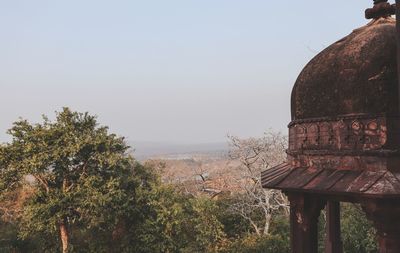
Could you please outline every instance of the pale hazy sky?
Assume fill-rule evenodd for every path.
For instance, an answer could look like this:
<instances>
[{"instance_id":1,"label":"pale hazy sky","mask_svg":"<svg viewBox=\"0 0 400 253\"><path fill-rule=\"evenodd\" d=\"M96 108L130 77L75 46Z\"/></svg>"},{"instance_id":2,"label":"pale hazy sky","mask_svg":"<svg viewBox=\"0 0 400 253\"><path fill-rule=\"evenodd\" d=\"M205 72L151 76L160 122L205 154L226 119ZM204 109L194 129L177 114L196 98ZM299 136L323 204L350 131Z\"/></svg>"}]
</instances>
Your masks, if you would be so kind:
<instances>
[{"instance_id":1,"label":"pale hazy sky","mask_svg":"<svg viewBox=\"0 0 400 253\"><path fill-rule=\"evenodd\" d=\"M268 128L285 131L290 118L290 91L295 80L304 65L319 51L367 22L363 17L364 9L371 6L373 1L347 0L325 1L308 0L298 1L242 0L107 0L0 0L0 142L9 140L5 132L19 116L37 122L42 114L53 116L53 112L64 106L98 115L100 123L109 125L113 132L128 137L130 141L211 142L224 141L228 133L245 137L261 135Z\"/></svg>"}]
</instances>

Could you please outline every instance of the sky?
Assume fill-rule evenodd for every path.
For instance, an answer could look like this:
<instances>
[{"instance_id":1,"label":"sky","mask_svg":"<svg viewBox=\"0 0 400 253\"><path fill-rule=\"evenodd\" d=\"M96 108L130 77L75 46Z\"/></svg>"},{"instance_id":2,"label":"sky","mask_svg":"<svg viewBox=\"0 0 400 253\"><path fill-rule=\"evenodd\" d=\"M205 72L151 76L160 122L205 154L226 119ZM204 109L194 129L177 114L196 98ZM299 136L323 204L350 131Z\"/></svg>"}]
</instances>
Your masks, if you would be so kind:
<instances>
[{"instance_id":1,"label":"sky","mask_svg":"<svg viewBox=\"0 0 400 253\"><path fill-rule=\"evenodd\" d=\"M347 0L327 1L305 0L299 1L231 0L64 0L0 0L0 142L7 142L9 138L6 132L19 117L40 123L42 113L51 118L64 107L97 115L100 124L109 126L111 131L135 141L186 143L204 143L225 141L227 134L243 137L260 136L269 129L285 132L290 119L290 93L295 80L306 63L321 50L367 22L364 18L364 10L372 5L372 1Z\"/></svg>"}]
</instances>

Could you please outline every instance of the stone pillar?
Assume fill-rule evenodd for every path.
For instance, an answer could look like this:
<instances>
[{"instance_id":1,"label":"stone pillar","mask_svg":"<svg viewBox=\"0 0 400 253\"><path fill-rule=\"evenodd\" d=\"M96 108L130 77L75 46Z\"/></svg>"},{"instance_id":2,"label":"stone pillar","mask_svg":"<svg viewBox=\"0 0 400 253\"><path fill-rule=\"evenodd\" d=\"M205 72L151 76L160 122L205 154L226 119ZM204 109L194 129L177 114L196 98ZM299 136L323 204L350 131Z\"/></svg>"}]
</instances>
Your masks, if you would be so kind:
<instances>
[{"instance_id":1,"label":"stone pillar","mask_svg":"<svg viewBox=\"0 0 400 253\"><path fill-rule=\"evenodd\" d=\"M377 231L379 248L379 253L400 253L400 200L392 200L368 200L363 202L362 206L367 215L368 219L372 221Z\"/></svg>"},{"instance_id":2,"label":"stone pillar","mask_svg":"<svg viewBox=\"0 0 400 253\"><path fill-rule=\"evenodd\" d=\"M291 237L291 253L318 253L318 220L321 210L325 207L325 202L317 197L304 194L294 193L289 193L288 196L290 203L290 215Z\"/></svg>"},{"instance_id":3,"label":"stone pillar","mask_svg":"<svg viewBox=\"0 0 400 253\"><path fill-rule=\"evenodd\" d=\"M326 209L327 221L326 232L325 253L343 253L343 245L341 240L340 217L340 203L338 202L332 201L328 201L327 204Z\"/></svg>"}]
</instances>

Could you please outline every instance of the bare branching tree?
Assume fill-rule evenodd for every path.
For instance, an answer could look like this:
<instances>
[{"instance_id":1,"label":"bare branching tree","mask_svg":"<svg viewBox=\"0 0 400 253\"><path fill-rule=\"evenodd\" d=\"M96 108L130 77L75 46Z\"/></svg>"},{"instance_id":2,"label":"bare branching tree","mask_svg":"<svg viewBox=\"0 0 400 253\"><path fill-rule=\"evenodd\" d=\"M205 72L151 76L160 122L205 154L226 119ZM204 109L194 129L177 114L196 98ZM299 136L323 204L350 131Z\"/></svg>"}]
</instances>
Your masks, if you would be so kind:
<instances>
[{"instance_id":1,"label":"bare branching tree","mask_svg":"<svg viewBox=\"0 0 400 253\"><path fill-rule=\"evenodd\" d=\"M253 138L243 139L233 136L229 136L231 148L230 151L230 158L234 161L238 162L238 168L240 171L240 178L237 179L241 189L239 196L235 204L232 205L232 211L236 212L248 221L258 235L265 235L269 234L270 226L273 215L279 211L288 214L289 212L287 199L281 191L263 189L261 183L261 171L267 170L283 162L286 158L285 150L287 145L287 137L278 132L268 131L260 138Z\"/></svg>"}]
</instances>

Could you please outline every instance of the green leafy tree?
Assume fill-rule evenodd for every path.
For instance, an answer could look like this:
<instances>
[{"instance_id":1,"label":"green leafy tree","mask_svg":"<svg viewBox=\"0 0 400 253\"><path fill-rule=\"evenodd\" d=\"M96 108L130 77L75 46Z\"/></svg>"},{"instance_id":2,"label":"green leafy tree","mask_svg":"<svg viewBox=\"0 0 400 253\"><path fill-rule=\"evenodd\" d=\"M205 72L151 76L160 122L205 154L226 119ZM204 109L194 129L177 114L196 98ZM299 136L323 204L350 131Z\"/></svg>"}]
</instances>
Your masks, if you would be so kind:
<instances>
[{"instance_id":1,"label":"green leafy tree","mask_svg":"<svg viewBox=\"0 0 400 253\"><path fill-rule=\"evenodd\" d=\"M138 189L138 206L140 210L137 220L141 220L135 226L131 226L125 238L129 238L129 244L124 247L123 252L138 252L142 253L163 252L215 252L219 243L224 239L223 225L217 218L217 205L213 200L206 198L194 198L193 196L181 193L177 188L171 185L165 185L154 183L150 191Z\"/></svg>"},{"instance_id":2,"label":"green leafy tree","mask_svg":"<svg viewBox=\"0 0 400 253\"><path fill-rule=\"evenodd\" d=\"M350 253L377 253L378 251L376 240L376 232L371 222L367 218L361 207L357 205L346 203L341 204L341 213L342 235L342 239L345 252Z\"/></svg>"},{"instance_id":3,"label":"green leafy tree","mask_svg":"<svg viewBox=\"0 0 400 253\"><path fill-rule=\"evenodd\" d=\"M218 248L218 244L225 238L224 228L217 215L219 210L216 202L207 198L203 197L199 197L191 199L192 212L188 218L191 220L191 226L193 229L193 236L192 243L186 252L217 252Z\"/></svg>"},{"instance_id":4,"label":"green leafy tree","mask_svg":"<svg viewBox=\"0 0 400 253\"><path fill-rule=\"evenodd\" d=\"M25 120L20 120L14 123L12 128L7 132L13 137L11 142L0 146L0 188L3 194L25 184L30 185L33 189L32 193L23 204L20 229L20 237L25 238L31 234L40 233L57 235L62 245L62 253L72 250L71 240L70 236L74 226L82 226L86 228L112 226L118 223L118 217L123 216L127 206L133 203L128 190L134 182L130 181L132 170L133 160L127 153L128 147L122 138L108 132L107 127L99 126L95 117L85 113L72 112L69 108L64 108L61 112L57 112L55 121L50 121L47 117L43 116L43 123L37 124L32 124Z\"/></svg>"}]
</instances>

